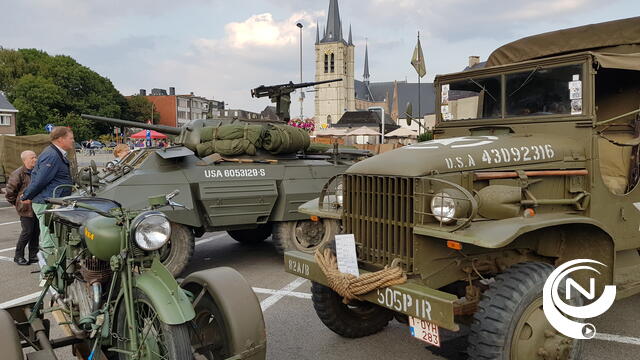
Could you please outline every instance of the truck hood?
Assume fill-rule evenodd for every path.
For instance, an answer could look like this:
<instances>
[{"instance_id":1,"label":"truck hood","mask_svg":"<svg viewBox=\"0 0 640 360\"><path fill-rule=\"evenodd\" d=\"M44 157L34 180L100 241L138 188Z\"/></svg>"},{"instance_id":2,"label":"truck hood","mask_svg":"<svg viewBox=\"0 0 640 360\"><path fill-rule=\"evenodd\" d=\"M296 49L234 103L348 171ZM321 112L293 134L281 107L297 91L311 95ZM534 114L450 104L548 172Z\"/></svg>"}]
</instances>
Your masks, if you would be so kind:
<instances>
[{"instance_id":1,"label":"truck hood","mask_svg":"<svg viewBox=\"0 0 640 360\"><path fill-rule=\"evenodd\" d=\"M585 161L585 151L584 146L570 138L545 134L510 134L495 136L469 136L434 140L407 146L375 156L357 163L349 168L345 173L415 177L428 175L434 173L446 173L473 170L488 169L562 161Z\"/></svg>"}]
</instances>

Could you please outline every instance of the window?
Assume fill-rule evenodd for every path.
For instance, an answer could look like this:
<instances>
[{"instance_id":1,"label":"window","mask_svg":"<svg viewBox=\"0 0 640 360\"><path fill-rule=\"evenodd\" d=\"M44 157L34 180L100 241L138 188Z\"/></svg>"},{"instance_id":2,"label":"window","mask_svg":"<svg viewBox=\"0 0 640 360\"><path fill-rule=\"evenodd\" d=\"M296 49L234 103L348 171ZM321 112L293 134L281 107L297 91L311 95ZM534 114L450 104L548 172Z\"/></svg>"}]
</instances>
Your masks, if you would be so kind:
<instances>
[{"instance_id":1,"label":"window","mask_svg":"<svg viewBox=\"0 0 640 360\"><path fill-rule=\"evenodd\" d=\"M501 117L501 81L499 76L494 77L482 78L475 79L473 78L453 82L447 85L442 85L441 110L442 117L443 121L487 118L497 118Z\"/></svg>"},{"instance_id":2,"label":"window","mask_svg":"<svg viewBox=\"0 0 640 360\"><path fill-rule=\"evenodd\" d=\"M582 113L582 65L570 65L553 68L538 68L523 72L506 75L506 117L539 115L570 114L576 115Z\"/></svg>"},{"instance_id":3,"label":"window","mask_svg":"<svg viewBox=\"0 0 640 360\"><path fill-rule=\"evenodd\" d=\"M332 52L331 56L330 65L330 72L333 73L335 72L335 56Z\"/></svg>"},{"instance_id":4,"label":"window","mask_svg":"<svg viewBox=\"0 0 640 360\"><path fill-rule=\"evenodd\" d=\"M11 124L11 115L0 115L0 126L10 126Z\"/></svg>"},{"instance_id":5,"label":"window","mask_svg":"<svg viewBox=\"0 0 640 360\"><path fill-rule=\"evenodd\" d=\"M328 54L325 54L324 57L324 73L328 73L328 69L329 65L328 66L329 61L328 58Z\"/></svg>"}]
</instances>

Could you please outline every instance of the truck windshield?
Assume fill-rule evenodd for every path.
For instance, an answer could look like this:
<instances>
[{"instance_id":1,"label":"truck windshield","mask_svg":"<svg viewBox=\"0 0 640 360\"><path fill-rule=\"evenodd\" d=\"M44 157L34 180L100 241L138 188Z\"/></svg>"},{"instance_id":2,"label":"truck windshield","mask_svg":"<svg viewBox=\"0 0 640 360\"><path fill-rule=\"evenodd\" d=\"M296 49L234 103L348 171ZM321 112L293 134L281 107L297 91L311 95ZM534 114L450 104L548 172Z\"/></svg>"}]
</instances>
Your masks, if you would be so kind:
<instances>
[{"instance_id":1,"label":"truck windshield","mask_svg":"<svg viewBox=\"0 0 640 360\"><path fill-rule=\"evenodd\" d=\"M471 78L460 81L456 81L442 86L441 111L443 120L447 121L486 118L497 118L501 117L501 113L500 109L501 105L500 77L489 77L476 79Z\"/></svg>"},{"instance_id":2,"label":"truck windshield","mask_svg":"<svg viewBox=\"0 0 640 360\"><path fill-rule=\"evenodd\" d=\"M542 69L538 68L528 71L510 74L506 75L506 117L563 114L577 115L582 113L582 76L581 65L571 65L559 67Z\"/></svg>"}]
</instances>

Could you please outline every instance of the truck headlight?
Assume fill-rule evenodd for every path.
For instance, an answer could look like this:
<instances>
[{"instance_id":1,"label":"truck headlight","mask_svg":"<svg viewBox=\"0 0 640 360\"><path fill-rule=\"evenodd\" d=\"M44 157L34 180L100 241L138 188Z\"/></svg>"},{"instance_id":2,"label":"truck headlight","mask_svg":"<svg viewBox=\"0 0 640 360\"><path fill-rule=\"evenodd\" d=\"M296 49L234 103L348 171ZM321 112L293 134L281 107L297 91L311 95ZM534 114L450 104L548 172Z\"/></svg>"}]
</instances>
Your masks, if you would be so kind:
<instances>
[{"instance_id":1,"label":"truck headlight","mask_svg":"<svg viewBox=\"0 0 640 360\"><path fill-rule=\"evenodd\" d=\"M338 205L342 207L343 205L344 195L343 188L343 184L340 177L340 181L336 187L335 192L335 198Z\"/></svg>"},{"instance_id":2,"label":"truck headlight","mask_svg":"<svg viewBox=\"0 0 640 360\"><path fill-rule=\"evenodd\" d=\"M157 250L166 244L170 237L171 231L171 226L169 221L162 212L149 211L139 215L132 221L132 236L135 240L136 244L142 249L148 251Z\"/></svg>"},{"instance_id":3,"label":"truck headlight","mask_svg":"<svg viewBox=\"0 0 640 360\"><path fill-rule=\"evenodd\" d=\"M459 218L464 217L466 213L468 213L470 205L468 201L465 200L466 197L461 192L454 189L446 189L434 195L431 201L431 212L437 220L445 224L449 224L454 222Z\"/></svg>"}]
</instances>

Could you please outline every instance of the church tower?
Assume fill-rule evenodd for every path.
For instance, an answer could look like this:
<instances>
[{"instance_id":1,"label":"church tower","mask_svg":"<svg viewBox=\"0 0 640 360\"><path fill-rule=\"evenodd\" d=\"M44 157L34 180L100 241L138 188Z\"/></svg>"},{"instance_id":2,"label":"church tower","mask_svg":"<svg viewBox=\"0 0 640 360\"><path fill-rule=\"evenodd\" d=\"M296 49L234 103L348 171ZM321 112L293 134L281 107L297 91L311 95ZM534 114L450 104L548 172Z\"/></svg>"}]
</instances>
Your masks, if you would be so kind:
<instances>
[{"instance_id":1,"label":"church tower","mask_svg":"<svg viewBox=\"0 0 640 360\"><path fill-rule=\"evenodd\" d=\"M351 25L349 29L348 40L344 39L337 0L330 0L328 16L326 26L322 37L320 37L319 26L317 29L315 49L316 53L316 72L315 81L320 81L342 78L341 82L330 83L316 86L315 101L315 118L317 125L325 123L334 124L341 118L345 111L355 111L354 59L355 53L355 47L352 40Z\"/></svg>"}]
</instances>

